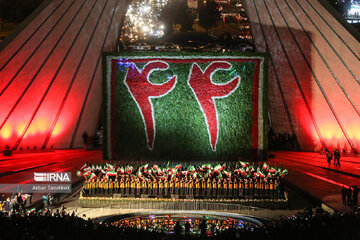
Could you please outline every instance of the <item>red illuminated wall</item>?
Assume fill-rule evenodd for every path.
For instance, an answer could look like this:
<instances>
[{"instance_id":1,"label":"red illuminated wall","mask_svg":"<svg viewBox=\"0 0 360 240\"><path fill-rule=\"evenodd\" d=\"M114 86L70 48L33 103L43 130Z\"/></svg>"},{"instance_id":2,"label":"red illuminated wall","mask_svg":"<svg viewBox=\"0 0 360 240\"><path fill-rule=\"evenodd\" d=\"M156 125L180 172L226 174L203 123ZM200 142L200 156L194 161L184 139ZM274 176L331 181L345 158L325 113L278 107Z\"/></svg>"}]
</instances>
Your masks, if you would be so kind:
<instances>
[{"instance_id":1,"label":"red illuminated wall","mask_svg":"<svg viewBox=\"0 0 360 240\"><path fill-rule=\"evenodd\" d=\"M314 151L327 148L332 150L336 147L351 152L360 152L360 44L329 12L319 1L311 0L245 0L245 7L251 22L252 31L257 51L264 52L270 52L272 61L269 66L269 109L272 122L275 132L295 134L300 146L300 150Z\"/></svg>"},{"instance_id":2,"label":"red illuminated wall","mask_svg":"<svg viewBox=\"0 0 360 240\"><path fill-rule=\"evenodd\" d=\"M126 10L126 1L120 0L52 0L41 6L39 12L27 19L27 25L16 35L11 37L1 46L0 59L0 150L7 144L11 147L48 147L52 145L58 148L69 148L82 146L82 132L87 131L90 135L94 133L98 124L101 104L101 84L102 80L101 67L102 51L115 51L121 22Z\"/></svg>"}]
</instances>

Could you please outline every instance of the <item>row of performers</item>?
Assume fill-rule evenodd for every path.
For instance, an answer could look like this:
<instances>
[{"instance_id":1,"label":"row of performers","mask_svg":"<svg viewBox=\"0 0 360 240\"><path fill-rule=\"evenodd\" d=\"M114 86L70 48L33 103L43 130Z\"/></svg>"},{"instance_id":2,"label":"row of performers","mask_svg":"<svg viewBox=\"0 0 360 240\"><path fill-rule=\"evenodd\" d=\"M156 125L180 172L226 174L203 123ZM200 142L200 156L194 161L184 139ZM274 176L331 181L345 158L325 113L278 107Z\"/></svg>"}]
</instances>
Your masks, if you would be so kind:
<instances>
[{"instance_id":1,"label":"row of performers","mask_svg":"<svg viewBox=\"0 0 360 240\"><path fill-rule=\"evenodd\" d=\"M270 179L267 181L263 181L259 179L209 179L211 178L199 180L197 177L196 179L186 178L170 180L155 179L149 180L143 180L131 178L124 178L112 180L113 179L107 180L104 178L93 181L85 181L83 187L83 197L112 197L114 193L123 197L145 197L170 198L177 196L180 198L212 198L217 197L233 199L242 198L283 198L282 183L280 179Z\"/></svg>"}]
</instances>

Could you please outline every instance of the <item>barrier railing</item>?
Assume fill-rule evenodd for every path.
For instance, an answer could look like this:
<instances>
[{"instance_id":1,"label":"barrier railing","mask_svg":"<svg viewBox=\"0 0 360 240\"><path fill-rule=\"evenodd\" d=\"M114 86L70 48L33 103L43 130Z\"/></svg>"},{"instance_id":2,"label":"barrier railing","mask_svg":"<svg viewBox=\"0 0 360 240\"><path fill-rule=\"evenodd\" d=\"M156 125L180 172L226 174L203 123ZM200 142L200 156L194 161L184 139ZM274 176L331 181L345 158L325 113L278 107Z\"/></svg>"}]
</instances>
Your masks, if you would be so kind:
<instances>
[{"instance_id":1,"label":"barrier railing","mask_svg":"<svg viewBox=\"0 0 360 240\"><path fill-rule=\"evenodd\" d=\"M111 199L89 198L81 198L79 201L79 206L86 208L98 208L100 207L118 209L126 209L130 212L155 210L174 211L198 211L200 210L205 211L228 212L235 213L264 218L277 218L283 211L286 216L288 205L287 199L283 200L274 200L260 201L258 200L234 203L202 201L162 201L146 200L132 199ZM277 209L275 211L270 209Z\"/></svg>"}]
</instances>

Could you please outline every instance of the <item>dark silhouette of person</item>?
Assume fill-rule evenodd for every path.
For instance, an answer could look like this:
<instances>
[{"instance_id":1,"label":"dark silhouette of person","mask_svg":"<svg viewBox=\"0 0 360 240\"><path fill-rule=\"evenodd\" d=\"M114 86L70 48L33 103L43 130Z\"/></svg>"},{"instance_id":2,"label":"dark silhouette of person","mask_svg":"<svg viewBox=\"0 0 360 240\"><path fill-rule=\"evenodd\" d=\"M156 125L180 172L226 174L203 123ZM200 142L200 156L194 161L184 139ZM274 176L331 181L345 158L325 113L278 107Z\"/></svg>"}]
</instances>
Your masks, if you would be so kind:
<instances>
[{"instance_id":1,"label":"dark silhouette of person","mask_svg":"<svg viewBox=\"0 0 360 240\"><path fill-rule=\"evenodd\" d=\"M318 206L315 211L315 214L317 215L321 215L325 212L324 211L320 206Z\"/></svg>"},{"instance_id":2,"label":"dark silhouette of person","mask_svg":"<svg viewBox=\"0 0 360 240\"><path fill-rule=\"evenodd\" d=\"M347 190L347 200L346 198L347 202L347 206L351 206L352 204L352 197L351 199L352 195L352 187L350 186Z\"/></svg>"},{"instance_id":3,"label":"dark silhouette of person","mask_svg":"<svg viewBox=\"0 0 360 240\"><path fill-rule=\"evenodd\" d=\"M82 136L84 145L86 146L88 142L88 135L87 131L84 131Z\"/></svg>"},{"instance_id":4,"label":"dark silhouette of person","mask_svg":"<svg viewBox=\"0 0 360 240\"><path fill-rule=\"evenodd\" d=\"M48 196L44 194L42 197L43 201L44 208L48 208L49 202Z\"/></svg>"},{"instance_id":5,"label":"dark silhouette of person","mask_svg":"<svg viewBox=\"0 0 360 240\"><path fill-rule=\"evenodd\" d=\"M339 166L340 168L340 151L339 153L338 149L335 148L334 153L334 164L335 166Z\"/></svg>"},{"instance_id":6,"label":"dark silhouette of person","mask_svg":"<svg viewBox=\"0 0 360 240\"><path fill-rule=\"evenodd\" d=\"M333 156L330 151L327 151L327 156L326 154L327 162L330 169L331 163L331 159L332 161Z\"/></svg>"},{"instance_id":7,"label":"dark silhouette of person","mask_svg":"<svg viewBox=\"0 0 360 240\"><path fill-rule=\"evenodd\" d=\"M342 203L345 207L346 203L347 189L343 186L342 186L341 191L342 199Z\"/></svg>"},{"instance_id":8,"label":"dark silhouette of person","mask_svg":"<svg viewBox=\"0 0 360 240\"><path fill-rule=\"evenodd\" d=\"M353 206L356 207L357 207L358 203L358 197L359 189L356 184L355 186L354 184L353 189L353 198L352 196Z\"/></svg>"},{"instance_id":9,"label":"dark silhouette of person","mask_svg":"<svg viewBox=\"0 0 360 240\"><path fill-rule=\"evenodd\" d=\"M313 215L313 211L311 207L310 206L306 206L304 209L304 213L308 216L312 216Z\"/></svg>"},{"instance_id":10,"label":"dark silhouette of person","mask_svg":"<svg viewBox=\"0 0 360 240\"><path fill-rule=\"evenodd\" d=\"M180 236L181 235L182 227L179 222L180 221L177 221L175 226L174 227L174 231L176 236Z\"/></svg>"},{"instance_id":11,"label":"dark silhouette of person","mask_svg":"<svg viewBox=\"0 0 360 240\"><path fill-rule=\"evenodd\" d=\"M24 209L23 201L22 196L20 192L18 192L15 197L16 201L14 202L18 203L16 205L16 210L19 211L23 211Z\"/></svg>"},{"instance_id":12,"label":"dark silhouette of person","mask_svg":"<svg viewBox=\"0 0 360 240\"><path fill-rule=\"evenodd\" d=\"M186 220L185 227L185 235L189 236L190 234L190 227L191 227L189 222L187 221Z\"/></svg>"},{"instance_id":13,"label":"dark silhouette of person","mask_svg":"<svg viewBox=\"0 0 360 240\"><path fill-rule=\"evenodd\" d=\"M282 179L280 178L278 179L279 185L279 191L278 195L279 199L284 197L284 183Z\"/></svg>"},{"instance_id":14,"label":"dark silhouette of person","mask_svg":"<svg viewBox=\"0 0 360 240\"><path fill-rule=\"evenodd\" d=\"M206 232L207 226L205 218L203 218L203 219L199 226L200 228L201 235L204 236L206 235Z\"/></svg>"}]
</instances>

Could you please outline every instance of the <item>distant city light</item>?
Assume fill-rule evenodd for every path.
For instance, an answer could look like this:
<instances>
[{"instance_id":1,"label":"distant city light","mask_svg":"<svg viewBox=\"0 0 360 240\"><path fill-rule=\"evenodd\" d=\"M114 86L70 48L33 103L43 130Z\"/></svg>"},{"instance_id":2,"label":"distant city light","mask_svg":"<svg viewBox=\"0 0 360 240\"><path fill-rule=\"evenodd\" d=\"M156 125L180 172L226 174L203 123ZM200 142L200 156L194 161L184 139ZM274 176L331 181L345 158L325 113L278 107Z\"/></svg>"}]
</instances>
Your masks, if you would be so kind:
<instances>
[{"instance_id":1,"label":"distant city light","mask_svg":"<svg viewBox=\"0 0 360 240\"><path fill-rule=\"evenodd\" d=\"M151 7L147 5L143 6L140 8L140 9L142 13L149 13L151 11Z\"/></svg>"},{"instance_id":2,"label":"distant city light","mask_svg":"<svg viewBox=\"0 0 360 240\"><path fill-rule=\"evenodd\" d=\"M143 32L145 33L149 32L149 27L147 26L143 26L142 29Z\"/></svg>"},{"instance_id":3,"label":"distant city light","mask_svg":"<svg viewBox=\"0 0 360 240\"><path fill-rule=\"evenodd\" d=\"M134 42L140 39L146 39L149 37L156 37L158 38L163 36L165 27L163 23L159 21L159 17L162 9L167 2L166 0L158 1L146 1L135 0L128 8L125 19L121 40L124 41Z\"/></svg>"},{"instance_id":4,"label":"distant city light","mask_svg":"<svg viewBox=\"0 0 360 240\"><path fill-rule=\"evenodd\" d=\"M352 4L352 5L349 11L348 12L349 15L352 15L360 17L360 4Z\"/></svg>"}]
</instances>

